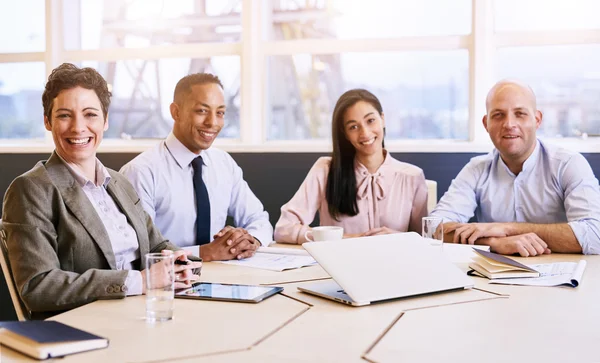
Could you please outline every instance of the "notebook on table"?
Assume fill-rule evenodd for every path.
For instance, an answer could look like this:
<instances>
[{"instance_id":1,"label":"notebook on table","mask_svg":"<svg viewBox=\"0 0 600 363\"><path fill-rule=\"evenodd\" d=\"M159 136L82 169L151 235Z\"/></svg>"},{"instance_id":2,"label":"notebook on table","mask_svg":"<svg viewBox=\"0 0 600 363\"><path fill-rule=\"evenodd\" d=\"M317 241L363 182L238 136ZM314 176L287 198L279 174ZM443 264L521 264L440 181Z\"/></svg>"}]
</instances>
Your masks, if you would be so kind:
<instances>
[{"instance_id":1,"label":"notebook on table","mask_svg":"<svg viewBox=\"0 0 600 363\"><path fill-rule=\"evenodd\" d=\"M53 358L91 350L107 348L110 340L55 321L12 321L10 322L0 322L0 344L4 345L38 360Z\"/></svg>"},{"instance_id":2,"label":"notebook on table","mask_svg":"<svg viewBox=\"0 0 600 363\"><path fill-rule=\"evenodd\" d=\"M381 301L452 290L462 290L473 286L473 280L441 254L432 250L426 241L415 232L345 239L337 241L309 242L302 245L336 282L305 285L297 288L301 291L354 306L362 306Z\"/></svg>"},{"instance_id":3,"label":"notebook on table","mask_svg":"<svg viewBox=\"0 0 600 363\"><path fill-rule=\"evenodd\" d=\"M469 267L478 273L490 279L514 278L539 277L540 273L532 267L522 264L505 256L491 252L474 249L472 250L477 254L469 265Z\"/></svg>"}]
</instances>

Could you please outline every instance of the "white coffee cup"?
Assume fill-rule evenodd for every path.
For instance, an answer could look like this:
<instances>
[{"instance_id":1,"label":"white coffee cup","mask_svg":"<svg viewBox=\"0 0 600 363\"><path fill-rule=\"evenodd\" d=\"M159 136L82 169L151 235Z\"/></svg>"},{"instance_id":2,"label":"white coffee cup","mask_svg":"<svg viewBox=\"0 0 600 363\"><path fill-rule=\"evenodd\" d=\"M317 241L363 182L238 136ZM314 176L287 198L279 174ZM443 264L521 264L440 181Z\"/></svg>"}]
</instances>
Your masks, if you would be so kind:
<instances>
[{"instance_id":1,"label":"white coffee cup","mask_svg":"<svg viewBox=\"0 0 600 363\"><path fill-rule=\"evenodd\" d=\"M312 242L315 241L320 241L339 240L343 238L343 234L344 232L343 227L335 226L321 226L319 227L315 227L311 229L306 231L304 235L305 239ZM312 239L308 237L312 234Z\"/></svg>"}]
</instances>

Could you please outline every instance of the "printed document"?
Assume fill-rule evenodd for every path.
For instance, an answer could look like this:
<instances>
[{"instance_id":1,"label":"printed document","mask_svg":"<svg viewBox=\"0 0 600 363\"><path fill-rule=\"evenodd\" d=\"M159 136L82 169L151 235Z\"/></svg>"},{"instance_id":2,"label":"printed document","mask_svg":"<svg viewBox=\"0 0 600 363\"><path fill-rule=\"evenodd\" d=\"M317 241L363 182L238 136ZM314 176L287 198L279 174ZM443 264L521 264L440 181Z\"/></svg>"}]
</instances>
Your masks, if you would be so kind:
<instances>
[{"instance_id":1,"label":"printed document","mask_svg":"<svg viewBox=\"0 0 600 363\"><path fill-rule=\"evenodd\" d=\"M317 264L317 262L304 250L288 248L264 247L259 247L254 256L241 260L219 261L221 263L248 267L276 271L282 271L290 269L294 269Z\"/></svg>"},{"instance_id":2,"label":"printed document","mask_svg":"<svg viewBox=\"0 0 600 363\"><path fill-rule=\"evenodd\" d=\"M577 287L581 282L586 265L586 260L581 260L578 262L564 262L544 264L527 265L530 267L540 272L540 277L520 278L496 279L492 279L489 283L496 284L525 285L528 286L566 286Z\"/></svg>"}]
</instances>

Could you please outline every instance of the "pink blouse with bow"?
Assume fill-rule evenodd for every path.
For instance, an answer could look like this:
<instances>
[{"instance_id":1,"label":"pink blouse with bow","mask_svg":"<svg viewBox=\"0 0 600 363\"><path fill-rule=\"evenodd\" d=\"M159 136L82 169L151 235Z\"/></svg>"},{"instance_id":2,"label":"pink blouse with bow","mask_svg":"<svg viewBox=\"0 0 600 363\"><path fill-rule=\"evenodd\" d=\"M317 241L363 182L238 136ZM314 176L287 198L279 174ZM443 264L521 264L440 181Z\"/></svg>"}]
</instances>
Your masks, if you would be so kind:
<instances>
[{"instance_id":1,"label":"pink blouse with bow","mask_svg":"<svg viewBox=\"0 0 600 363\"><path fill-rule=\"evenodd\" d=\"M340 216L338 221L332 218L328 211L328 205L325 197L327 179L331 158L327 157L319 158L292 199L281 208L281 216L275 227L275 241L289 243L305 243L304 233L309 229L317 211L319 212L321 226L343 226L345 235L363 233L373 228L386 227L399 232L413 231L421 233L421 218L427 215L427 188L423 171L414 165L398 161L387 152L385 160L376 173L372 174L359 162L355 160L355 173L357 181L357 201L359 212L356 216Z\"/></svg>"}]
</instances>

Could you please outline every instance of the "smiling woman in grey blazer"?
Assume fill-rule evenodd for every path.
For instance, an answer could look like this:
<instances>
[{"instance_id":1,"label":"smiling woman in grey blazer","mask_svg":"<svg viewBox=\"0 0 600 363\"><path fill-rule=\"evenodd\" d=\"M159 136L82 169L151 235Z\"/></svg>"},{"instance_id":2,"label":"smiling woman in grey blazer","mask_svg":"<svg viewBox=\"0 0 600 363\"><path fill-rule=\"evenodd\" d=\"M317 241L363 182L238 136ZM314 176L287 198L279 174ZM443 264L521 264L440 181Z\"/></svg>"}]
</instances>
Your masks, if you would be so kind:
<instances>
[{"instance_id":1,"label":"smiling woman in grey blazer","mask_svg":"<svg viewBox=\"0 0 600 363\"><path fill-rule=\"evenodd\" d=\"M109 124L107 116L111 96L105 80L94 69L77 67L66 63L53 70L46 85L42 98L45 128L52 133L56 149L47 161L38 162L32 169L14 180L6 192L3 207L3 224L7 235L8 255L15 283L23 301L34 317L43 317L74 308L98 299L110 299L145 293L145 253L173 250L177 259L187 260L186 253L164 239L142 207L138 196L127 179L116 172L105 168L95 155ZM199 261L185 265L175 265L177 277L176 288L188 287L191 281L198 277L192 271L202 265Z\"/></svg>"}]
</instances>

